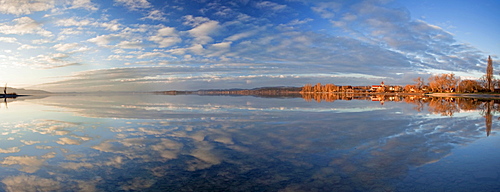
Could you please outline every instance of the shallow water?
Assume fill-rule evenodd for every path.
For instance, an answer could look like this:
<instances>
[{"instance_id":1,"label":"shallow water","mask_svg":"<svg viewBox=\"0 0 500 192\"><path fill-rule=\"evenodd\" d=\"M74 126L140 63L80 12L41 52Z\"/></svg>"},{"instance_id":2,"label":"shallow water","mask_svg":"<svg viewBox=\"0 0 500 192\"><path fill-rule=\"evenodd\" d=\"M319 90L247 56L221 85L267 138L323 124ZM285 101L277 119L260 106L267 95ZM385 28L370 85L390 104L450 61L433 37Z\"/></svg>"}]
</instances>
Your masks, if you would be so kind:
<instances>
[{"instance_id":1,"label":"shallow water","mask_svg":"<svg viewBox=\"0 0 500 192\"><path fill-rule=\"evenodd\" d=\"M203 96L189 95L175 96L143 94L139 95L65 96L53 96L42 98L21 98L0 104L0 191L500 191L500 155L499 114L481 108L482 104L472 108L442 109L446 105L460 105L457 101L442 103L438 107L431 103L358 100L336 100L332 102L308 102L301 98L263 98L247 96ZM491 131L487 134L487 122L485 117L490 114ZM494 110L498 106L491 101Z\"/></svg>"}]
</instances>

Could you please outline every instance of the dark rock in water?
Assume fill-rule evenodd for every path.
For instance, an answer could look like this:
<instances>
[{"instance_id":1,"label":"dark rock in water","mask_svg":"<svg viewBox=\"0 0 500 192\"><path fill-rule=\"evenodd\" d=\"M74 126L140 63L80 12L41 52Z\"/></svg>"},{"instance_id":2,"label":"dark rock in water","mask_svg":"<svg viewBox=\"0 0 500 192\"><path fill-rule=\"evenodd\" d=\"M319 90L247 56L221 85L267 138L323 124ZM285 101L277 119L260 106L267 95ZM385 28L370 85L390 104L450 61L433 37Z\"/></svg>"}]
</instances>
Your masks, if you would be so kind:
<instances>
[{"instance_id":1,"label":"dark rock in water","mask_svg":"<svg viewBox=\"0 0 500 192\"><path fill-rule=\"evenodd\" d=\"M0 98L15 98L23 96L27 96L28 95L24 95L10 94L5 94L7 95L3 94L0 94Z\"/></svg>"}]
</instances>

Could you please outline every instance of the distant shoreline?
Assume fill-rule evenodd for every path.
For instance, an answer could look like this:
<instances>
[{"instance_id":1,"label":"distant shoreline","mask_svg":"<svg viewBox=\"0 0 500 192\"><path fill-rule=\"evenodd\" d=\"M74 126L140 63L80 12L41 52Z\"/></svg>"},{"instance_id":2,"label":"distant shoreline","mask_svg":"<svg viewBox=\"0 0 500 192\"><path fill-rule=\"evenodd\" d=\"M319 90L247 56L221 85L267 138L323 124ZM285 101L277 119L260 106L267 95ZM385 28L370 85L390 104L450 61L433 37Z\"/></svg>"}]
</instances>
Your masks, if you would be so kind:
<instances>
[{"instance_id":1,"label":"distant shoreline","mask_svg":"<svg viewBox=\"0 0 500 192\"><path fill-rule=\"evenodd\" d=\"M13 98L22 97L31 96L29 95L24 95L10 94L0 94L0 98Z\"/></svg>"}]
</instances>

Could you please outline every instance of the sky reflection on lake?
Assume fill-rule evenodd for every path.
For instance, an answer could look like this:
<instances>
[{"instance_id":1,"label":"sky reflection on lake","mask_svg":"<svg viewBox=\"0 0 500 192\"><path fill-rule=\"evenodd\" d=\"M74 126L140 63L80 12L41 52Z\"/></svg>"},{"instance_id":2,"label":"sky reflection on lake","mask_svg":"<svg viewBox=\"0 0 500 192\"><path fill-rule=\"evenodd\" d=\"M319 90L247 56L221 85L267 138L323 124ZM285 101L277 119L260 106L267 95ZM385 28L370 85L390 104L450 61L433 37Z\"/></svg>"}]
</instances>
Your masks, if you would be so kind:
<instances>
[{"instance_id":1,"label":"sky reflection on lake","mask_svg":"<svg viewBox=\"0 0 500 192\"><path fill-rule=\"evenodd\" d=\"M0 109L1 120L0 125L0 191L131 191L135 190L148 191L498 191L500 186L498 114L490 111L492 127L487 137L484 103L477 100L476 107L468 107L462 102L454 100L449 103L460 106L453 109L452 116L444 116L435 103L448 104L441 100L434 102L384 102L365 100L337 100L333 102L307 102L301 98L277 99L250 97L184 95L180 96L154 95L139 95L73 96L54 96L35 99L13 100L8 103L8 109L3 102ZM499 106L491 101L493 109Z\"/></svg>"}]
</instances>

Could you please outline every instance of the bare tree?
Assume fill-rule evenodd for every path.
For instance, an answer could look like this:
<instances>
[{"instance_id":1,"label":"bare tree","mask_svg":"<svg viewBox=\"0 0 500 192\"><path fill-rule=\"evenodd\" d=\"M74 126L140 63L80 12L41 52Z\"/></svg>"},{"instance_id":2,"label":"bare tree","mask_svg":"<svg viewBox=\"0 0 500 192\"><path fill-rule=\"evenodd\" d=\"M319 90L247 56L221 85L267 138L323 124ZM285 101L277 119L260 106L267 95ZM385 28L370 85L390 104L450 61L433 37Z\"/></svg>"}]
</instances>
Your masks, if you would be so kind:
<instances>
[{"instance_id":1,"label":"bare tree","mask_svg":"<svg viewBox=\"0 0 500 192\"><path fill-rule=\"evenodd\" d=\"M307 84L303 87L302 88L301 92L307 92L305 93L309 92L312 92L312 85L311 84Z\"/></svg>"},{"instance_id":2,"label":"bare tree","mask_svg":"<svg viewBox=\"0 0 500 192\"><path fill-rule=\"evenodd\" d=\"M433 91L441 92L448 91L452 91L452 89L455 89L460 79L459 77L455 77L455 75L451 73L450 74L446 74L434 75L429 78L429 88Z\"/></svg>"},{"instance_id":3,"label":"bare tree","mask_svg":"<svg viewBox=\"0 0 500 192\"><path fill-rule=\"evenodd\" d=\"M417 78L412 80L415 82L416 82L415 87L418 91L422 90L422 88L425 84L424 85L424 80L420 77Z\"/></svg>"},{"instance_id":4,"label":"bare tree","mask_svg":"<svg viewBox=\"0 0 500 192\"><path fill-rule=\"evenodd\" d=\"M479 91L482 87L479 82L478 82L474 80L462 80L461 82L460 80L459 86L458 86L460 90L458 91L463 92L475 92Z\"/></svg>"}]
</instances>

